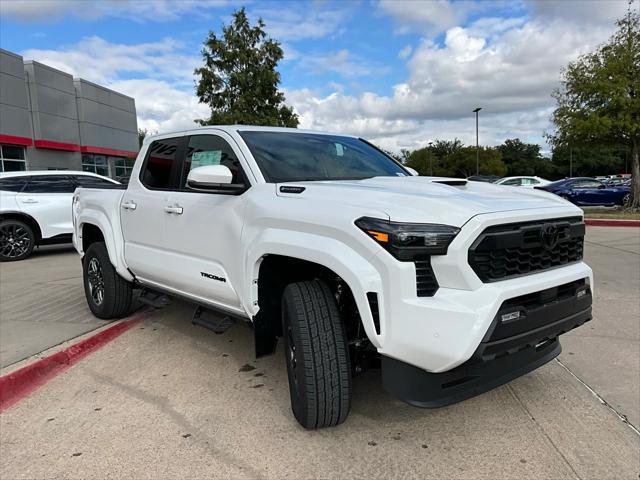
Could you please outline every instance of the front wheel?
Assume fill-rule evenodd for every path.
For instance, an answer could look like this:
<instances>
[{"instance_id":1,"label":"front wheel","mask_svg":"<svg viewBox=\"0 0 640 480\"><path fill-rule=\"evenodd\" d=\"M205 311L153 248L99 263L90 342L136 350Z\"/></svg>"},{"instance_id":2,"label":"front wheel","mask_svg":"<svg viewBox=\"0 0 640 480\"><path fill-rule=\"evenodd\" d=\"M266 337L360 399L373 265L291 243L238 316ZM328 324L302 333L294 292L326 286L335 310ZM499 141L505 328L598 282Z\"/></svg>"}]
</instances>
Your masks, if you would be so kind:
<instances>
[{"instance_id":1,"label":"front wheel","mask_svg":"<svg viewBox=\"0 0 640 480\"><path fill-rule=\"evenodd\" d=\"M85 295L89 308L96 317L103 319L119 318L127 314L131 308L133 290L132 284L121 277L111 263L106 246L103 242L95 242L88 248L83 259L83 274Z\"/></svg>"},{"instance_id":2,"label":"front wheel","mask_svg":"<svg viewBox=\"0 0 640 480\"><path fill-rule=\"evenodd\" d=\"M32 253L36 240L33 230L28 224L18 220L9 219L0 221L0 261L5 262L22 260L26 258Z\"/></svg>"},{"instance_id":3,"label":"front wheel","mask_svg":"<svg viewBox=\"0 0 640 480\"><path fill-rule=\"evenodd\" d=\"M319 280L292 283L285 288L282 299L283 331L292 410L296 419L304 428L313 429L334 426L344 422L350 410L351 396L351 374L345 328L339 314L335 299L327 285Z\"/></svg>"}]
</instances>

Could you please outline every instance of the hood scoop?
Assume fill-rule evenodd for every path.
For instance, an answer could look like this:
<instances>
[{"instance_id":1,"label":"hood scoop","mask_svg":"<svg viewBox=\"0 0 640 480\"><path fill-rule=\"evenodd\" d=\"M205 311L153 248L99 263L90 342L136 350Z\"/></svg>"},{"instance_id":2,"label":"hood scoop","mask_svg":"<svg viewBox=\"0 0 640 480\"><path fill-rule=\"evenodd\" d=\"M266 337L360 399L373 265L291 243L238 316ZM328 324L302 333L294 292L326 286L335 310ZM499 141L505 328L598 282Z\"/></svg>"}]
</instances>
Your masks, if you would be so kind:
<instances>
[{"instance_id":1,"label":"hood scoop","mask_svg":"<svg viewBox=\"0 0 640 480\"><path fill-rule=\"evenodd\" d=\"M442 180L436 180L432 181L432 183L445 184L445 185L454 186L464 186L467 184L467 180L463 179L444 179Z\"/></svg>"}]
</instances>

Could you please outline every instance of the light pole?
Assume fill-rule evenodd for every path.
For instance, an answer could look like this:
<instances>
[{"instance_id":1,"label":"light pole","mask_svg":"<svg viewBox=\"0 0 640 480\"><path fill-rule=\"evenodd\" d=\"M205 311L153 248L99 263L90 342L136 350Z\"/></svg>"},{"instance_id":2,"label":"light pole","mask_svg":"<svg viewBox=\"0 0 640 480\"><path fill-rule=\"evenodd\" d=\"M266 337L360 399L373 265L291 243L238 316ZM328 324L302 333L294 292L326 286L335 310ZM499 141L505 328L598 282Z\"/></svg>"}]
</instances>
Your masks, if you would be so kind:
<instances>
[{"instance_id":1,"label":"light pole","mask_svg":"<svg viewBox=\"0 0 640 480\"><path fill-rule=\"evenodd\" d=\"M432 159L433 161L433 153L431 149L433 144L433 142L429 142L428 144L429 148L428 154L429 154L430 173L430 176L433 176Z\"/></svg>"},{"instance_id":2,"label":"light pole","mask_svg":"<svg viewBox=\"0 0 640 480\"><path fill-rule=\"evenodd\" d=\"M483 107L478 107L473 110L474 114L475 112L476 120L476 175L479 175L479 121L479 112L482 108Z\"/></svg>"}]
</instances>

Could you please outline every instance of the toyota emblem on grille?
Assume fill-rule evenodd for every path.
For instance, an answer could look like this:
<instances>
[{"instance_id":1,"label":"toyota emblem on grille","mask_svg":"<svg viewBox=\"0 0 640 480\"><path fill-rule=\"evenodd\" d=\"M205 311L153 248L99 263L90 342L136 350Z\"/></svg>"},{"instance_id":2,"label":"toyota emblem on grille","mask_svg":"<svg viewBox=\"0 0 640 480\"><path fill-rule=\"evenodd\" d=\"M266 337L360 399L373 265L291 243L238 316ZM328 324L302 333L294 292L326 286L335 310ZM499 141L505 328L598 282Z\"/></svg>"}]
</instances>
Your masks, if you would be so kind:
<instances>
[{"instance_id":1,"label":"toyota emblem on grille","mask_svg":"<svg viewBox=\"0 0 640 480\"><path fill-rule=\"evenodd\" d=\"M542 244L546 249L550 250L554 248L558 244L559 236L559 230L557 225L551 224L544 224L541 229L540 234L540 239Z\"/></svg>"}]
</instances>

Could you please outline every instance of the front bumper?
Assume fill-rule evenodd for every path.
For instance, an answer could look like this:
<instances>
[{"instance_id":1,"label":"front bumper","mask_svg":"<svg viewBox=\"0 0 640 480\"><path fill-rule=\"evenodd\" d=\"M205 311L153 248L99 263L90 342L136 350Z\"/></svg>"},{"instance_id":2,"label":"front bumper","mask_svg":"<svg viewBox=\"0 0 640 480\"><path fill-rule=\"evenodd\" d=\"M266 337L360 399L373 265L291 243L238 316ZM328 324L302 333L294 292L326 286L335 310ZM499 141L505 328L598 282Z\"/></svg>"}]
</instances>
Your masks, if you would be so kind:
<instances>
[{"instance_id":1,"label":"front bumper","mask_svg":"<svg viewBox=\"0 0 640 480\"><path fill-rule=\"evenodd\" d=\"M484 337L469 360L453 369L440 373L431 373L400 360L383 355L382 360L383 385L386 390L413 405L421 407L439 407L460 401L487 391L535 369L556 357L561 351L558 336L591 320L592 295L589 284L581 279L535 293L513 298L502 303Z\"/></svg>"}]
</instances>

